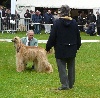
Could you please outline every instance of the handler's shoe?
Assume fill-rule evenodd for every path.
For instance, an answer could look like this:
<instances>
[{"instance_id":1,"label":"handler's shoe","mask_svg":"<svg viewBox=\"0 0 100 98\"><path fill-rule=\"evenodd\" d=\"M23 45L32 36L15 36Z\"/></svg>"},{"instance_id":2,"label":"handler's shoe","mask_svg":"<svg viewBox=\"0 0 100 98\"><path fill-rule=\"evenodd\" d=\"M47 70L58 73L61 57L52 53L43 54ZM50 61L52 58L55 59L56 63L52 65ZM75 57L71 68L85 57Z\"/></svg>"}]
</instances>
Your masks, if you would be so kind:
<instances>
[{"instance_id":1,"label":"handler's shoe","mask_svg":"<svg viewBox=\"0 0 100 98\"><path fill-rule=\"evenodd\" d=\"M59 87L58 90L69 90L69 88L67 87Z\"/></svg>"}]
</instances>

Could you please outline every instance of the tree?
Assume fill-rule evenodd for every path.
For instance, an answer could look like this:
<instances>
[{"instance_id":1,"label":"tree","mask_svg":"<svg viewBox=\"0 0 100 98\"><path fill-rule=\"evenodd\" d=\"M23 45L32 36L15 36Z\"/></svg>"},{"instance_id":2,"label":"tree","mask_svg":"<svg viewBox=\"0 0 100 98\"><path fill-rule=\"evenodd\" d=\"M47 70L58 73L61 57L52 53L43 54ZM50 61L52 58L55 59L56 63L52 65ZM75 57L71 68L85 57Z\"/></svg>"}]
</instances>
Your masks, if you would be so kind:
<instances>
[{"instance_id":1,"label":"tree","mask_svg":"<svg viewBox=\"0 0 100 98\"><path fill-rule=\"evenodd\" d=\"M4 6L5 7L10 8L11 6L11 0L0 0L0 5Z\"/></svg>"}]
</instances>

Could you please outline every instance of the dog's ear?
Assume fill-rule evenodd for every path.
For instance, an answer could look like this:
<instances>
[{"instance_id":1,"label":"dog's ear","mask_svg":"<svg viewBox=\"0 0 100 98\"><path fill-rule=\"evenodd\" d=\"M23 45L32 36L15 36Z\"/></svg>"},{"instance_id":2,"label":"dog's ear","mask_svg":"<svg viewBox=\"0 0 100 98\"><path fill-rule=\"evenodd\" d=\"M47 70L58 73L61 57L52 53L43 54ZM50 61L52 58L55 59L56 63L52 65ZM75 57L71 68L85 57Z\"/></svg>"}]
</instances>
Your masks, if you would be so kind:
<instances>
[{"instance_id":1,"label":"dog's ear","mask_svg":"<svg viewBox=\"0 0 100 98\"><path fill-rule=\"evenodd\" d=\"M21 40L18 44L17 42L17 51L18 53L21 47Z\"/></svg>"},{"instance_id":2,"label":"dog's ear","mask_svg":"<svg viewBox=\"0 0 100 98\"><path fill-rule=\"evenodd\" d=\"M17 52L19 52L19 51L21 47L21 43L20 38L16 36L17 37L13 37L15 38L10 41L14 42L14 46L15 46Z\"/></svg>"},{"instance_id":3,"label":"dog's ear","mask_svg":"<svg viewBox=\"0 0 100 98\"><path fill-rule=\"evenodd\" d=\"M17 40L16 36L15 38L10 41L15 42L15 40Z\"/></svg>"}]
</instances>

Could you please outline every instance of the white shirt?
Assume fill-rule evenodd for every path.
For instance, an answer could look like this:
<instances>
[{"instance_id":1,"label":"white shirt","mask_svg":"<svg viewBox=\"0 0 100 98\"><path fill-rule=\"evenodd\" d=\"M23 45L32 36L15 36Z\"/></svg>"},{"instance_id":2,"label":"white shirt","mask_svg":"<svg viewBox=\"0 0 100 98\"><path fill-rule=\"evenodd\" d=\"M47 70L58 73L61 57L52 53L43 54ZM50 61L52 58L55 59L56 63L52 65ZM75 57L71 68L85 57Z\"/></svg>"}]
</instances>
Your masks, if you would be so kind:
<instances>
[{"instance_id":1,"label":"white shirt","mask_svg":"<svg viewBox=\"0 0 100 98\"><path fill-rule=\"evenodd\" d=\"M27 36L26 46L28 46L28 43L29 41Z\"/></svg>"},{"instance_id":2,"label":"white shirt","mask_svg":"<svg viewBox=\"0 0 100 98\"><path fill-rule=\"evenodd\" d=\"M28 44L29 40L27 36L26 46L28 46ZM32 40L32 39L31 38L31 40Z\"/></svg>"}]
</instances>

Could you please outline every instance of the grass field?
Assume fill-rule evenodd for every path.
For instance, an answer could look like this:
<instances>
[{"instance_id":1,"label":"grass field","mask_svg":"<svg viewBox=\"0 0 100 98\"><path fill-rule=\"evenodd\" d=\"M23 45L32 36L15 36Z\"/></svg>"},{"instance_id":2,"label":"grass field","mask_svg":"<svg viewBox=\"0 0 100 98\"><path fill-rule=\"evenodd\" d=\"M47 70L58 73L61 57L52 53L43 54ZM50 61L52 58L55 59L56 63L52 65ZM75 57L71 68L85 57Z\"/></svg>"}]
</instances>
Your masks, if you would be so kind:
<instances>
[{"instance_id":1,"label":"grass field","mask_svg":"<svg viewBox=\"0 0 100 98\"><path fill-rule=\"evenodd\" d=\"M30 61L29 63L26 70L25 71L20 73L16 72L15 59L15 50L13 44L13 43L4 42L0 42L0 98L100 98L100 55L100 43L82 43L82 45L80 49L77 54L76 59L76 81L73 89L65 91L60 91L54 90L54 88L58 88L60 85L57 68L54 56L54 54L48 54L48 58L50 63L52 64L54 71L54 72L50 74L42 73L37 73L33 70L31 70L31 66L32 64ZM15 34L7 34L9 33L1 34L0 32L0 38L8 38L12 39L14 36L18 36L20 37L25 36L25 32L19 32ZM84 39L94 39L99 40L100 38L96 36L89 36L83 33L81 33L81 38ZM40 40L45 39L45 40L49 38L48 37L49 35L43 33L40 35L35 35L36 38ZM45 44L40 44L38 45L44 48L45 48Z\"/></svg>"}]
</instances>

